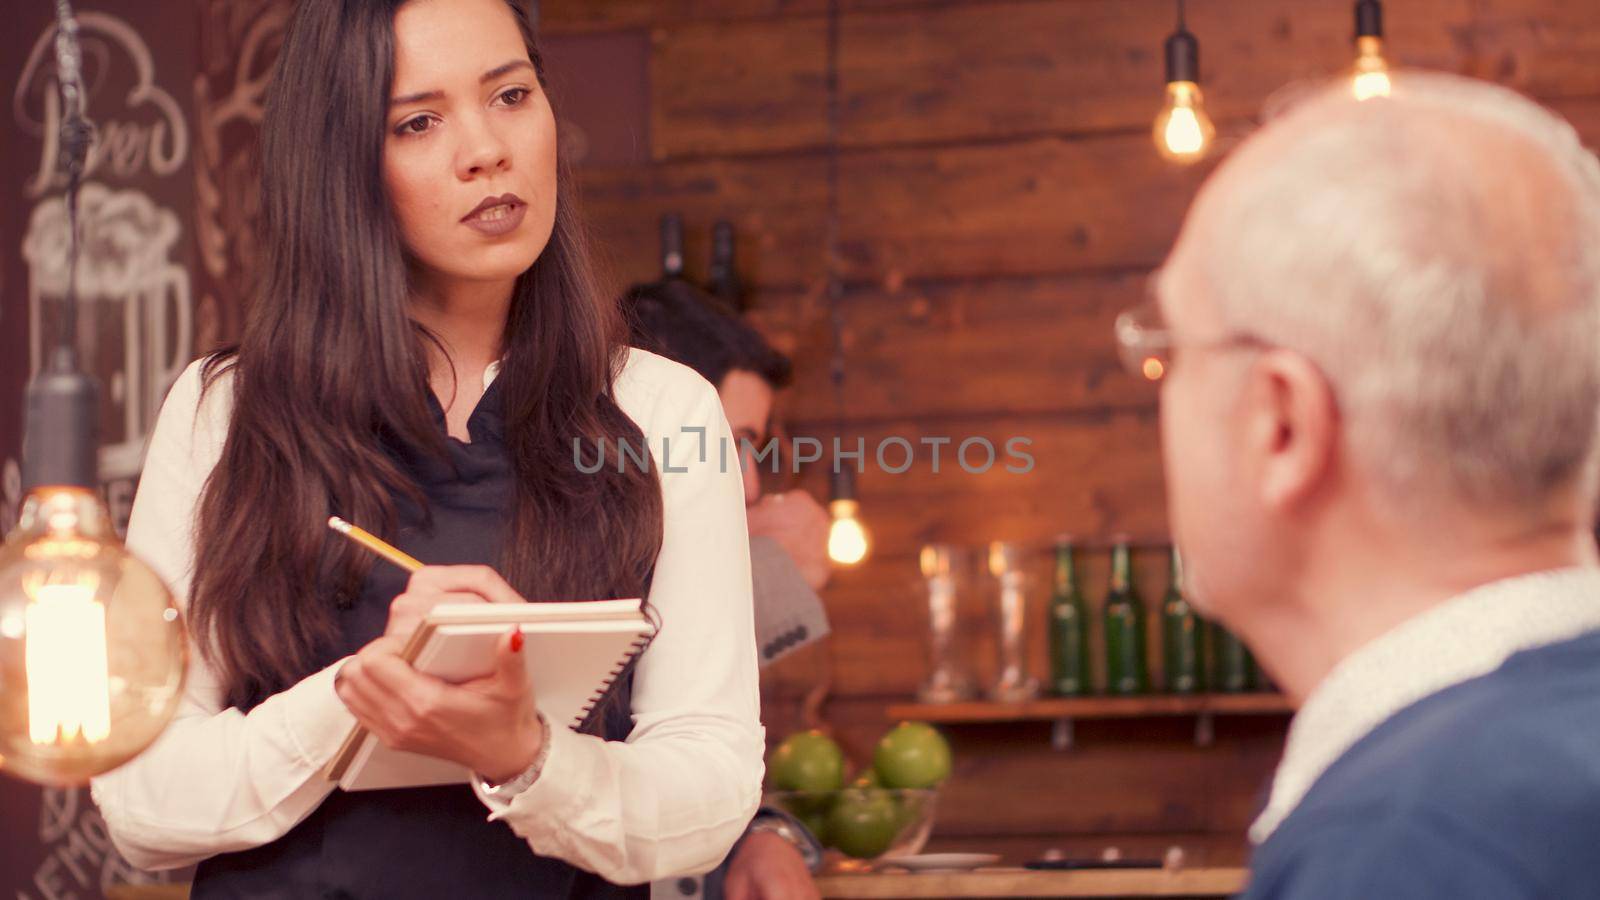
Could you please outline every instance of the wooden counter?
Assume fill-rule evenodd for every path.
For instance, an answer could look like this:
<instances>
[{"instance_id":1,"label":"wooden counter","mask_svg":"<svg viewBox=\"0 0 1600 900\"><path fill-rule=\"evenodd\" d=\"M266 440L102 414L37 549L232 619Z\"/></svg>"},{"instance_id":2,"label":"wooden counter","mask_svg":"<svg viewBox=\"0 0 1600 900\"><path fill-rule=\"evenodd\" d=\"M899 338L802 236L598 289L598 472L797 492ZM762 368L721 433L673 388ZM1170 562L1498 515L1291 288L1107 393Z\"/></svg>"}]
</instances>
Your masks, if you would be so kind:
<instances>
[{"instance_id":1,"label":"wooden counter","mask_svg":"<svg viewBox=\"0 0 1600 900\"><path fill-rule=\"evenodd\" d=\"M1231 896L1243 889L1247 882L1246 868L1200 868L1171 872L1156 870L1113 870L1035 871L1020 869L986 868L975 872L903 874L878 873L823 875L815 879L822 897L885 900L892 898L1208 898Z\"/></svg>"}]
</instances>

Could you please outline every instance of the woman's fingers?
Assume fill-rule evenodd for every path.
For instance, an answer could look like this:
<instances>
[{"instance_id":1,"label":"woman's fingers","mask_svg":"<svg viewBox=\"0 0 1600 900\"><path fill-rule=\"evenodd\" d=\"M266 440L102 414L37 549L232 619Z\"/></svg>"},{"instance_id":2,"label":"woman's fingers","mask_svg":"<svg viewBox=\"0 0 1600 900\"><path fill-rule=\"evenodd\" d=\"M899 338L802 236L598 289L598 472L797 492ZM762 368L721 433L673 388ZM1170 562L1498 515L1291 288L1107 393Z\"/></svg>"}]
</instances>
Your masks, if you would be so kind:
<instances>
[{"instance_id":1,"label":"woman's fingers","mask_svg":"<svg viewBox=\"0 0 1600 900\"><path fill-rule=\"evenodd\" d=\"M370 680L373 687L392 697L407 711L414 716L425 717L437 705L438 695L445 684L439 679L417 672L396 654L386 652L374 653L362 671Z\"/></svg>"},{"instance_id":2,"label":"woman's fingers","mask_svg":"<svg viewBox=\"0 0 1600 900\"><path fill-rule=\"evenodd\" d=\"M416 672L400 656L405 644L405 638L395 635L385 635L374 640L361 649L353 658L342 666L335 679L336 686L351 689L367 699L381 701L392 696L416 693L418 684L438 680Z\"/></svg>"},{"instance_id":3,"label":"woman's fingers","mask_svg":"<svg viewBox=\"0 0 1600 900\"><path fill-rule=\"evenodd\" d=\"M482 596L469 592L431 592L424 588L415 590L411 589L398 595L391 601L387 634L403 630L408 632L439 604L477 604L486 602Z\"/></svg>"},{"instance_id":4,"label":"woman's fingers","mask_svg":"<svg viewBox=\"0 0 1600 900\"><path fill-rule=\"evenodd\" d=\"M450 591L436 592L424 586L415 588L409 587L407 591L396 596L391 603L385 635L409 635L436 606L443 604L477 604L488 602L480 594L464 591Z\"/></svg>"},{"instance_id":5,"label":"woman's fingers","mask_svg":"<svg viewBox=\"0 0 1600 900\"><path fill-rule=\"evenodd\" d=\"M466 592L474 594L489 602L514 603L526 602L492 567L478 565L449 565L445 566L426 566L412 574L407 590L423 588L439 592Z\"/></svg>"},{"instance_id":6,"label":"woman's fingers","mask_svg":"<svg viewBox=\"0 0 1600 900\"><path fill-rule=\"evenodd\" d=\"M395 597L391 604L391 610L400 609L420 615L424 615L434 607L441 604L474 603L486 602L485 598L479 594L467 591L450 591L432 592L425 589L421 590L410 589Z\"/></svg>"},{"instance_id":7,"label":"woman's fingers","mask_svg":"<svg viewBox=\"0 0 1600 900\"><path fill-rule=\"evenodd\" d=\"M519 629L513 629L498 640L496 646L495 670L488 675L458 684L459 688L501 702L516 702L528 691L526 662L522 652L524 639Z\"/></svg>"},{"instance_id":8,"label":"woman's fingers","mask_svg":"<svg viewBox=\"0 0 1600 900\"><path fill-rule=\"evenodd\" d=\"M416 672L394 652L398 644L393 638L380 638L367 646L342 671L340 696L354 715L387 746L397 749L427 753L436 741L443 706L441 692L444 684L437 679Z\"/></svg>"},{"instance_id":9,"label":"woman's fingers","mask_svg":"<svg viewBox=\"0 0 1600 900\"><path fill-rule=\"evenodd\" d=\"M448 759L473 767L496 762L502 746L522 740L517 728L532 718L532 697L527 681L520 630L512 629L502 635L496 645L495 668L489 675L456 686L412 669L399 655L403 639L383 636L369 644L343 666L335 679L335 690L352 714L388 747Z\"/></svg>"},{"instance_id":10,"label":"woman's fingers","mask_svg":"<svg viewBox=\"0 0 1600 900\"><path fill-rule=\"evenodd\" d=\"M344 667L335 681L336 695L361 725L378 734L387 742L389 723L383 713L383 699L376 695L369 679L363 674L357 661L353 660Z\"/></svg>"}]
</instances>

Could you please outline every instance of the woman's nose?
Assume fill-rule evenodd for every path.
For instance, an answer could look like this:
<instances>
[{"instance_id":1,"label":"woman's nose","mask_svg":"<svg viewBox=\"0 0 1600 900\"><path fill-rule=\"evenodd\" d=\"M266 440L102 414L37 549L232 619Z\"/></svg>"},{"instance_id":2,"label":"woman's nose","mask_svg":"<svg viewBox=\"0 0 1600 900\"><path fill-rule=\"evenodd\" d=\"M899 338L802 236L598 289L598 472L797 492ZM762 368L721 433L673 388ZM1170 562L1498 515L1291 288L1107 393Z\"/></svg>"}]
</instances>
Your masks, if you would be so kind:
<instances>
[{"instance_id":1,"label":"woman's nose","mask_svg":"<svg viewBox=\"0 0 1600 900\"><path fill-rule=\"evenodd\" d=\"M508 170L510 166L509 145L497 135L487 123L480 120L475 123L465 124L465 135L458 170L459 176L464 180L490 173Z\"/></svg>"}]
</instances>

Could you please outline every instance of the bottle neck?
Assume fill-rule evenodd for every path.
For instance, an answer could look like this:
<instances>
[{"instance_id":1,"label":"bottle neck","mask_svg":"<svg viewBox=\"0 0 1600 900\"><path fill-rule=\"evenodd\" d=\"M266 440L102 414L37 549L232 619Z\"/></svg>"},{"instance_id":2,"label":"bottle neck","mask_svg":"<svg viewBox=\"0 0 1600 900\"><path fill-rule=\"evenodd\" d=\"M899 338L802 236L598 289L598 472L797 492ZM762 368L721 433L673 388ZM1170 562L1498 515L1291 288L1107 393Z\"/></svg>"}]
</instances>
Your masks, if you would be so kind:
<instances>
[{"instance_id":1,"label":"bottle neck","mask_svg":"<svg viewBox=\"0 0 1600 900\"><path fill-rule=\"evenodd\" d=\"M1133 575L1131 563L1131 550L1127 544L1118 544L1112 551L1111 590L1115 592L1131 592L1133 588Z\"/></svg>"},{"instance_id":2,"label":"bottle neck","mask_svg":"<svg viewBox=\"0 0 1600 900\"><path fill-rule=\"evenodd\" d=\"M664 280L683 278L683 256L681 250L663 250L662 265L662 275Z\"/></svg>"},{"instance_id":3,"label":"bottle neck","mask_svg":"<svg viewBox=\"0 0 1600 900\"><path fill-rule=\"evenodd\" d=\"M731 278L734 267L734 235L731 225L725 222L719 222L713 227L711 267L713 273L723 279Z\"/></svg>"},{"instance_id":4,"label":"bottle neck","mask_svg":"<svg viewBox=\"0 0 1600 900\"><path fill-rule=\"evenodd\" d=\"M1183 566L1181 556L1177 548L1173 547L1170 553L1169 570L1169 593L1182 595L1183 590Z\"/></svg>"},{"instance_id":5,"label":"bottle neck","mask_svg":"<svg viewBox=\"0 0 1600 900\"><path fill-rule=\"evenodd\" d=\"M1057 595L1064 596L1074 595L1078 592L1075 559L1075 548L1070 544L1057 544L1056 551L1055 582L1054 586Z\"/></svg>"},{"instance_id":6,"label":"bottle neck","mask_svg":"<svg viewBox=\"0 0 1600 900\"><path fill-rule=\"evenodd\" d=\"M683 226L682 219L672 213L662 217L660 226L662 274L664 279L674 279L682 277L684 269L684 249Z\"/></svg>"}]
</instances>

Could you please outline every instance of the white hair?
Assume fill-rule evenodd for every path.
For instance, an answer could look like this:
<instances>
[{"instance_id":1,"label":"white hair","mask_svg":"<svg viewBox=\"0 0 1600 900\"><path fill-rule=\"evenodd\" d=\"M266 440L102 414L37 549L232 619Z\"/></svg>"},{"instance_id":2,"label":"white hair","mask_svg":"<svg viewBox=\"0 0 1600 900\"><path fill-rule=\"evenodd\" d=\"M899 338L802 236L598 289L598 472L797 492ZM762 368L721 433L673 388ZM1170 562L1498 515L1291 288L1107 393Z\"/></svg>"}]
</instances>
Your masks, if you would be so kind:
<instances>
[{"instance_id":1,"label":"white hair","mask_svg":"<svg viewBox=\"0 0 1600 900\"><path fill-rule=\"evenodd\" d=\"M1346 85L1301 102L1241 147L1206 187L1196 205L1196 269L1229 326L1307 355L1333 384L1350 451L1364 470L1403 496L1441 496L1473 503L1522 505L1543 500L1565 485L1591 491L1600 416L1600 164L1563 119L1507 89L1462 77L1406 73L1395 76L1391 97L1357 103Z\"/></svg>"}]
</instances>

